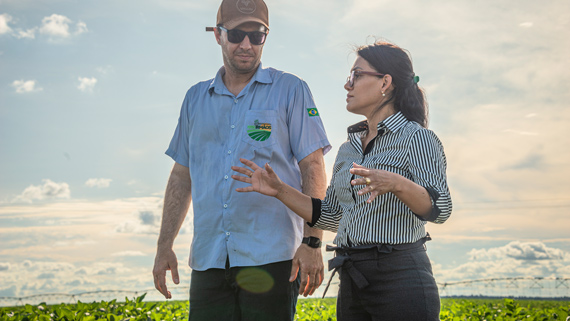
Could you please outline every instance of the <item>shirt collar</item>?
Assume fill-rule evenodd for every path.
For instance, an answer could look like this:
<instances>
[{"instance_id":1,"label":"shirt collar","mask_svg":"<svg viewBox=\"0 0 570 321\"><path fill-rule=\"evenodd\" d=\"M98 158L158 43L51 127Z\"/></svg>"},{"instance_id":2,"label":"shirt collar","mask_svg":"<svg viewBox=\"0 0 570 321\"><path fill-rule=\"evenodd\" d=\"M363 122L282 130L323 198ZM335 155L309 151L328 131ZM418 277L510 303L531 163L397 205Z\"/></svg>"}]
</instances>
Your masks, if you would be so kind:
<instances>
[{"instance_id":1,"label":"shirt collar","mask_svg":"<svg viewBox=\"0 0 570 321\"><path fill-rule=\"evenodd\" d=\"M213 90L217 94L223 94L224 92L228 92L226 87L223 81L222 77L225 73L225 68L223 65L218 71L215 77L211 82L208 88L208 90L211 94ZM269 68L263 68L261 61L256 72L246 87L250 86L252 83L257 82L265 84L269 84L272 83L272 80Z\"/></svg>"},{"instance_id":2,"label":"shirt collar","mask_svg":"<svg viewBox=\"0 0 570 321\"><path fill-rule=\"evenodd\" d=\"M385 135L388 131L392 132L396 132L405 125L408 120L406 118L399 110L398 112L390 116L377 124L377 128L379 133L381 132ZM368 129L368 124L366 120L365 120L348 127L348 134L352 134L360 132L367 131Z\"/></svg>"}]
</instances>

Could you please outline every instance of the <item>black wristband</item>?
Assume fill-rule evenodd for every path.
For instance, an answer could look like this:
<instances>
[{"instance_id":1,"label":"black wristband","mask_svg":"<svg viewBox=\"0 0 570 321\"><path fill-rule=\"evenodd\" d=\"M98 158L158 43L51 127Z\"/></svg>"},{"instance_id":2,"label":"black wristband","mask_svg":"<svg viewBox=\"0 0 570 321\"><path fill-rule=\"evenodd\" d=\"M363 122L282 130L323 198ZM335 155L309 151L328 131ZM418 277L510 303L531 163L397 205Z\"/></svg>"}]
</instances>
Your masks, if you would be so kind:
<instances>
[{"instance_id":1,"label":"black wristband","mask_svg":"<svg viewBox=\"0 0 570 321\"><path fill-rule=\"evenodd\" d=\"M322 202L320 199L316 198L311 198L312 202L312 218L311 222L306 223L311 227L313 227L320 217L321 213L321 206Z\"/></svg>"}]
</instances>

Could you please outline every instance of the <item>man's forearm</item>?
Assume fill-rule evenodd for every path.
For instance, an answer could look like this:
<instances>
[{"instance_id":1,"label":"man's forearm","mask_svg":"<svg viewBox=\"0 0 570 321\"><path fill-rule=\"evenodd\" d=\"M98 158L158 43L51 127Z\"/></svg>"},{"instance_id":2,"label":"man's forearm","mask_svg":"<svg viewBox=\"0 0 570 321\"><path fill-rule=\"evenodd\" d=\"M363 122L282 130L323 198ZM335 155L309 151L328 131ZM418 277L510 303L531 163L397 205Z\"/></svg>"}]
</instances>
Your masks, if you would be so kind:
<instances>
[{"instance_id":1,"label":"man's forearm","mask_svg":"<svg viewBox=\"0 0 570 321\"><path fill-rule=\"evenodd\" d=\"M178 233L187 214L191 201L191 182L188 168L176 163L173 168L166 189L164 201L161 227L158 242L158 248L164 247L171 248Z\"/></svg>"},{"instance_id":2,"label":"man's forearm","mask_svg":"<svg viewBox=\"0 0 570 321\"><path fill-rule=\"evenodd\" d=\"M321 148L308 156L299 163L302 176L302 192L307 195L315 198L324 199L326 192L327 185L324 160ZM323 234L322 230L310 227L306 224L304 224L304 237L312 236L321 239Z\"/></svg>"}]
</instances>

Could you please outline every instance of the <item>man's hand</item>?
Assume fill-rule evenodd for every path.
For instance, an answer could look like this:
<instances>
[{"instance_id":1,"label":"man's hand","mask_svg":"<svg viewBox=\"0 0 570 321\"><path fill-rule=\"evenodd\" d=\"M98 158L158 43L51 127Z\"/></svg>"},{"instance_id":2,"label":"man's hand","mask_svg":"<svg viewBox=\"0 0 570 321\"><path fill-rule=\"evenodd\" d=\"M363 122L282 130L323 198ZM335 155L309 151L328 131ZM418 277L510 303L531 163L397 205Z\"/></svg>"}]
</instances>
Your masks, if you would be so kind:
<instances>
[{"instance_id":1,"label":"man's hand","mask_svg":"<svg viewBox=\"0 0 570 321\"><path fill-rule=\"evenodd\" d=\"M305 244L301 244L297 250L293 259L291 274L289 281L293 282L296 278L300 269L301 282L299 292L299 294L305 296L312 295L322 282L324 277L324 269L323 260L320 248L315 249L310 247Z\"/></svg>"},{"instance_id":2,"label":"man's hand","mask_svg":"<svg viewBox=\"0 0 570 321\"><path fill-rule=\"evenodd\" d=\"M164 295L167 300L172 298L171 292L167 290L166 281L166 271L170 269L171 273L172 279L175 284L179 284L178 264L176 255L172 249L166 250L161 250L159 249L156 254L154 266L153 273L155 288Z\"/></svg>"}]
</instances>

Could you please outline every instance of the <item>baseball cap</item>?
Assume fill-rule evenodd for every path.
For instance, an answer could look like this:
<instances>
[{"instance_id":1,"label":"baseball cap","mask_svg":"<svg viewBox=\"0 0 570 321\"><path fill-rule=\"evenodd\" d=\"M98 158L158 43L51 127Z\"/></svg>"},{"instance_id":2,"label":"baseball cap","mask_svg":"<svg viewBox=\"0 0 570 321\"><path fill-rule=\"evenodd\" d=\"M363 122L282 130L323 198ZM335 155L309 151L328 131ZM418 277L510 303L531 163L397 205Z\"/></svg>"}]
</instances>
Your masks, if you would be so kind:
<instances>
[{"instance_id":1,"label":"baseball cap","mask_svg":"<svg viewBox=\"0 0 570 321\"><path fill-rule=\"evenodd\" d=\"M269 29L268 14L268 8L263 0L223 0L219 8L217 15L217 25L222 25L228 29L232 29L246 22L257 22ZM206 27L206 31L213 31L214 27Z\"/></svg>"}]
</instances>

